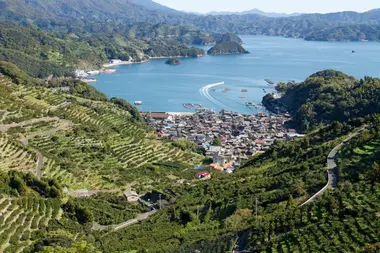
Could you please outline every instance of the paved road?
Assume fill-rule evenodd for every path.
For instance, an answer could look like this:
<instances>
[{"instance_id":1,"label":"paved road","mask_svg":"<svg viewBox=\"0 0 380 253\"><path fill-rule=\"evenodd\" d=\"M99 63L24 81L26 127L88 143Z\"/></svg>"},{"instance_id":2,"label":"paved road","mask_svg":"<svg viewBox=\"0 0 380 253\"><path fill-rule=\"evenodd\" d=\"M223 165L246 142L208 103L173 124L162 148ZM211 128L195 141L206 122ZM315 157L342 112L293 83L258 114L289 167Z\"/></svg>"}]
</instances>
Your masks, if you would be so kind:
<instances>
[{"instance_id":1,"label":"paved road","mask_svg":"<svg viewBox=\"0 0 380 253\"><path fill-rule=\"evenodd\" d=\"M129 226L135 224L139 222L147 219L158 211L159 210L152 210L152 211L140 214L136 217L132 219L126 221L122 223L115 225L111 225L107 226L101 225L97 223L94 223L92 229L95 230L112 230L116 231Z\"/></svg>"},{"instance_id":2,"label":"paved road","mask_svg":"<svg viewBox=\"0 0 380 253\"><path fill-rule=\"evenodd\" d=\"M40 179L41 179L42 173L42 169L44 166L44 158L41 152L39 151L37 151L37 178Z\"/></svg>"},{"instance_id":3,"label":"paved road","mask_svg":"<svg viewBox=\"0 0 380 253\"><path fill-rule=\"evenodd\" d=\"M337 188L337 183L338 185L339 178L336 160L337 162L337 155L339 151L343 148L345 144L351 140L353 138L357 136L367 128L363 127L359 129L359 130L352 134L341 143L332 149L327 158L328 178L328 183L318 192L301 205L302 206L310 203L315 200L319 197L322 196L327 189L333 189Z\"/></svg>"}]
</instances>

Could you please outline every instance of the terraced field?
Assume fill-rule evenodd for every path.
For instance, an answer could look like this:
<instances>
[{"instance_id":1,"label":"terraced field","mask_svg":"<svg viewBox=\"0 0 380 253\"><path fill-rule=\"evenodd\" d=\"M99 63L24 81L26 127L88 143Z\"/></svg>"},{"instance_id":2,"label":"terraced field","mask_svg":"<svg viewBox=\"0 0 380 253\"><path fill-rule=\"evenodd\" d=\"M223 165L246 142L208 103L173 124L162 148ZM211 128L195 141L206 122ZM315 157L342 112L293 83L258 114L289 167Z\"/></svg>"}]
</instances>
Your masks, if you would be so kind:
<instances>
[{"instance_id":1,"label":"terraced field","mask_svg":"<svg viewBox=\"0 0 380 253\"><path fill-rule=\"evenodd\" d=\"M15 170L25 172L29 172L35 174L36 172L36 154L30 151L23 147L21 143L17 144L8 139L6 135L0 134L0 169L6 171L11 170Z\"/></svg>"},{"instance_id":2,"label":"terraced field","mask_svg":"<svg viewBox=\"0 0 380 253\"><path fill-rule=\"evenodd\" d=\"M58 200L50 199L35 199L31 197L25 198L13 198L13 199L2 196L0 196L0 252L22 252L24 248L32 244L32 233L44 227L47 227L51 219L59 219L61 211L60 208L60 203Z\"/></svg>"},{"instance_id":3,"label":"terraced field","mask_svg":"<svg viewBox=\"0 0 380 253\"><path fill-rule=\"evenodd\" d=\"M43 154L43 163L38 163L38 168L42 168L37 174L49 178L54 178L69 189L87 189L91 190L119 188L137 179L136 173L143 175L146 168L153 164L171 162L191 166L194 159L201 159L197 155L181 151L167 143L156 140L154 133L150 131L144 123L134 120L128 111L111 102L97 101L75 96L71 94L41 87L30 87L10 85L5 87L0 81L0 86L5 90L0 96L5 98L0 101L0 127L5 134L0 138L0 169L8 170L13 169L21 171L36 173L37 169L37 153ZM20 145L16 145L18 138L28 149ZM9 138L13 138L16 142L10 142Z\"/></svg>"},{"instance_id":4,"label":"terraced field","mask_svg":"<svg viewBox=\"0 0 380 253\"><path fill-rule=\"evenodd\" d=\"M373 193L367 186L360 186L356 189L356 194L352 194L346 198L344 202L339 204L355 213L361 213L362 215L355 216L348 215L344 218L329 215L329 210L320 208L316 205L308 206L295 210L294 214L285 219L281 218L273 220L272 231L286 231L284 225L288 225L293 229L289 232L273 238L271 242L271 252L309 252L310 248L317 252L364 252L363 249L369 242L374 243L378 243L379 234L378 227L380 222L376 218L376 209L380 208L378 200L380 197L380 192ZM298 220L291 217L302 217ZM294 229L298 227L302 227L299 229Z\"/></svg>"}]
</instances>

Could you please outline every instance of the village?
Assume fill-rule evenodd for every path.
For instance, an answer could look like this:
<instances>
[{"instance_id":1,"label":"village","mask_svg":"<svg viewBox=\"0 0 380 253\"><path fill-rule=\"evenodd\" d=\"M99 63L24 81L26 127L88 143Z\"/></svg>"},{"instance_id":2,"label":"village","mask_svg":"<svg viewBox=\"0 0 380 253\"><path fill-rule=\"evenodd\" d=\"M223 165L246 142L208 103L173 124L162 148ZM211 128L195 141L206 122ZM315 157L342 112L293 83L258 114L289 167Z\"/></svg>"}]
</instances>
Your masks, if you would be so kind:
<instances>
[{"instance_id":1,"label":"village","mask_svg":"<svg viewBox=\"0 0 380 253\"><path fill-rule=\"evenodd\" d=\"M223 110L218 114L213 111L206 110L202 110L195 113L167 113L151 112L143 114L149 125L156 130L158 138L167 138L174 141L179 140L188 140L197 143L199 148L204 151L205 156L213 161L210 165L211 168L228 173L233 173L235 169L240 166L241 162L268 150L275 140L284 140L284 141L303 136L302 134L298 134L295 129L284 129L284 123L290 119L290 115L268 115L263 112L249 115L236 113ZM207 178L211 175L206 171L197 173L198 178ZM201 170L205 168L204 166L196 166Z\"/></svg>"}]
</instances>

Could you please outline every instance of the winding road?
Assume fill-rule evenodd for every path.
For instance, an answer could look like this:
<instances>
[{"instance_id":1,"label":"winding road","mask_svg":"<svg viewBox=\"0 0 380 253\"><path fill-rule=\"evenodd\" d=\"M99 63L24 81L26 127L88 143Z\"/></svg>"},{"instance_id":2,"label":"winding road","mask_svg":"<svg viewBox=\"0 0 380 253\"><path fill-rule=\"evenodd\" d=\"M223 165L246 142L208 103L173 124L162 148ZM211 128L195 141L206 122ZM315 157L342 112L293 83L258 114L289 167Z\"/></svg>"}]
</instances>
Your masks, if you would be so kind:
<instances>
[{"instance_id":1,"label":"winding road","mask_svg":"<svg viewBox=\"0 0 380 253\"><path fill-rule=\"evenodd\" d=\"M50 136L61 130L65 130L72 127L73 126L73 122L68 120L61 119L57 117L43 117L45 118L41 118L29 120L23 122L7 124L8 125L0 125L0 132L7 132L10 128L27 126L35 124L42 122L50 122L54 121L58 122L63 123L63 125L43 132L40 132L29 135L22 139L21 140L21 141L24 146L28 146L29 142L29 140L37 136ZM41 179L42 173L42 169L44 165L44 158L42 154L39 150L36 150L37 158L37 171L36 175L38 179ZM68 102L64 105L66 106L69 105Z\"/></svg>"},{"instance_id":2,"label":"winding road","mask_svg":"<svg viewBox=\"0 0 380 253\"><path fill-rule=\"evenodd\" d=\"M318 192L315 194L301 205L302 206L306 205L312 202L325 193L325 191L329 189L333 189L337 188L338 180L339 182L339 177L337 169L337 155L340 150L345 146L345 144L355 137L359 135L361 133L366 129L366 125L354 133L350 135L341 143L332 149L327 158L327 165L328 181L326 185Z\"/></svg>"}]
</instances>

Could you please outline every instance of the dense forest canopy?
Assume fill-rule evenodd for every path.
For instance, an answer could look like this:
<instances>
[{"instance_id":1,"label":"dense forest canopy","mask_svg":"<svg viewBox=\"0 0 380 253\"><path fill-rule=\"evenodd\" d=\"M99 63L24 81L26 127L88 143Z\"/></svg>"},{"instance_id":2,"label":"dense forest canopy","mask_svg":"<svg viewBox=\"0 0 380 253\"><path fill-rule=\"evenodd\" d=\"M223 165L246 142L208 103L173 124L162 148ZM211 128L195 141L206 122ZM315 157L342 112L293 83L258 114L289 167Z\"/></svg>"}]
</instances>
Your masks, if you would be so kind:
<instances>
[{"instance_id":1,"label":"dense forest canopy","mask_svg":"<svg viewBox=\"0 0 380 253\"><path fill-rule=\"evenodd\" d=\"M270 94L263 98L263 102L269 109L274 110L283 108L288 111L294 116L292 122L290 123L302 130L309 131L320 125L330 123L335 120L342 122L346 122L351 119L359 117L363 117L367 115L380 112L380 107L378 102L380 98L380 80L376 78L364 77L364 79L356 80L355 78L334 70L327 70L313 74L303 82L298 84L292 82L287 84L281 83L276 87L282 94L281 98L276 99Z\"/></svg>"},{"instance_id":2,"label":"dense forest canopy","mask_svg":"<svg viewBox=\"0 0 380 253\"><path fill-rule=\"evenodd\" d=\"M195 42L202 44L211 43L215 41L213 35L194 29L182 27L176 27L165 25L140 25L125 27L118 33L97 32L93 33L80 32L67 34L63 32L46 32L32 25L27 27L8 22L0 22L0 60L14 63L32 76L42 78L52 75L55 76L70 76L74 69L82 69L91 70L98 69L110 59L118 59L128 61L131 59L138 61L146 60L150 57L167 57L174 56L197 57L205 54L204 50L193 47L191 48L183 44L191 44Z\"/></svg>"}]
</instances>

